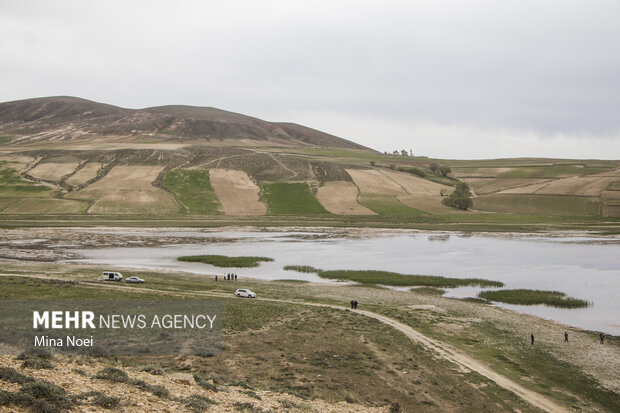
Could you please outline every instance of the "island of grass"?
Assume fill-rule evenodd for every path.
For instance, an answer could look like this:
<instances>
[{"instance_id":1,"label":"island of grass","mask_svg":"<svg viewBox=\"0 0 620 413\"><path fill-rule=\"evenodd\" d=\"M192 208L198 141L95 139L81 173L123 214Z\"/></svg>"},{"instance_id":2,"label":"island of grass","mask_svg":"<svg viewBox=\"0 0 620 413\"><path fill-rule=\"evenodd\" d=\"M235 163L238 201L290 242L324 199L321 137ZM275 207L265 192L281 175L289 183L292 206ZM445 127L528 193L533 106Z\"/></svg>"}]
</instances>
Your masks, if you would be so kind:
<instances>
[{"instance_id":1,"label":"island of grass","mask_svg":"<svg viewBox=\"0 0 620 413\"><path fill-rule=\"evenodd\" d=\"M478 297L493 301L511 304L524 305L544 305L561 308L582 308L588 306L588 302L577 298L567 297L564 293L556 291L530 290L528 289L513 289L509 290L484 291L479 293Z\"/></svg>"},{"instance_id":2,"label":"island of grass","mask_svg":"<svg viewBox=\"0 0 620 413\"><path fill-rule=\"evenodd\" d=\"M304 273L318 273L320 270L308 265L288 265L283 267L284 270L289 271L294 271Z\"/></svg>"},{"instance_id":3,"label":"island of grass","mask_svg":"<svg viewBox=\"0 0 620 413\"><path fill-rule=\"evenodd\" d=\"M232 257L221 255L196 255L194 256L182 256L177 258L177 260L187 262L199 262L214 265L212 266L227 268L238 268L257 267L262 262L269 262L274 261L272 258L255 256L242 256Z\"/></svg>"},{"instance_id":4,"label":"island of grass","mask_svg":"<svg viewBox=\"0 0 620 413\"><path fill-rule=\"evenodd\" d=\"M467 278L463 279L457 278L450 278L439 276L417 275L408 275L385 271L363 270L365 271L351 270L335 270L331 271L318 271L319 278L334 279L344 281L352 281L364 284L378 284L392 286L399 286L403 287L418 286L453 288L463 286L496 287L502 287L503 283L489 280L473 278Z\"/></svg>"}]
</instances>

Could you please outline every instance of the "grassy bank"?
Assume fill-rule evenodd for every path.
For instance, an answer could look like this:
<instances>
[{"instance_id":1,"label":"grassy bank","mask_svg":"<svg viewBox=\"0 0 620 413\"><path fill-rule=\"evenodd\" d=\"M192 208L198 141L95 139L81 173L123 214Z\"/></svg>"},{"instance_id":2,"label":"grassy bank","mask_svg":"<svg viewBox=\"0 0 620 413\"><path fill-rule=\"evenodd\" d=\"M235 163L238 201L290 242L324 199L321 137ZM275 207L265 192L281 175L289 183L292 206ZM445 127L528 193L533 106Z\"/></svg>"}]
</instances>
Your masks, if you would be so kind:
<instances>
[{"instance_id":1,"label":"grassy bank","mask_svg":"<svg viewBox=\"0 0 620 413\"><path fill-rule=\"evenodd\" d=\"M484 291L478 294L479 297L489 300L511 304L526 305L539 305L541 304L554 307L565 308L580 308L588 306L588 302L580 299L568 297L563 293L555 291L531 290L527 289L515 289L511 290Z\"/></svg>"},{"instance_id":2,"label":"grassy bank","mask_svg":"<svg viewBox=\"0 0 620 413\"><path fill-rule=\"evenodd\" d=\"M197 255L195 256L182 256L177 258L177 260L187 262L199 262L212 265L218 267L226 268L230 267L239 268L255 267L261 264L259 262L269 262L274 260L268 257L246 256L242 256L232 257L220 255Z\"/></svg>"},{"instance_id":3,"label":"grassy bank","mask_svg":"<svg viewBox=\"0 0 620 413\"><path fill-rule=\"evenodd\" d=\"M385 271L379 271L367 270L363 271L353 270L336 270L332 271L319 271L318 274L321 278L341 280L342 281L352 281L364 284L379 284L393 286L422 286L452 288L462 286L501 287L503 283L489 280L473 278L460 279L437 276L417 275L408 275Z\"/></svg>"}]
</instances>

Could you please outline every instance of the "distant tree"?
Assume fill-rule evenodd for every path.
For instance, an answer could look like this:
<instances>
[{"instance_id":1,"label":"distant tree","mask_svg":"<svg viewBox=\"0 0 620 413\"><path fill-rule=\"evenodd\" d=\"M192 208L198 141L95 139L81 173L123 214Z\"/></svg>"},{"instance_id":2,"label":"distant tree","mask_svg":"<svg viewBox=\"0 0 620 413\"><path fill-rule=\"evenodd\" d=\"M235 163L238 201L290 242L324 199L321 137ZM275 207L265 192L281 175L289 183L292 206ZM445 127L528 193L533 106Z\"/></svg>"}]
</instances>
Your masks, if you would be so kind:
<instances>
[{"instance_id":1,"label":"distant tree","mask_svg":"<svg viewBox=\"0 0 620 413\"><path fill-rule=\"evenodd\" d=\"M436 174L439 168L439 164L435 162L431 162L429 165L429 168L433 174Z\"/></svg>"},{"instance_id":2,"label":"distant tree","mask_svg":"<svg viewBox=\"0 0 620 413\"><path fill-rule=\"evenodd\" d=\"M401 155L404 156L408 156L408 152L404 149L401 150Z\"/></svg>"},{"instance_id":3,"label":"distant tree","mask_svg":"<svg viewBox=\"0 0 620 413\"><path fill-rule=\"evenodd\" d=\"M447 206L465 210L469 209L473 206L472 195L468 185L463 182L458 182L455 189L449 197L443 199L442 203Z\"/></svg>"},{"instance_id":4,"label":"distant tree","mask_svg":"<svg viewBox=\"0 0 620 413\"><path fill-rule=\"evenodd\" d=\"M370 161L370 165L373 166L375 166L375 161Z\"/></svg>"},{"instance_id":5,"label":"distant tree","mask_svg":"<svg viewBox=\"0 0 620 413\"><path fill-rule=\"evenodd\" d=\"M450 167L448 166L442 166L438 169L441 176L445 177L450 173L452 172Z\"/></svg>"}]
</instances>

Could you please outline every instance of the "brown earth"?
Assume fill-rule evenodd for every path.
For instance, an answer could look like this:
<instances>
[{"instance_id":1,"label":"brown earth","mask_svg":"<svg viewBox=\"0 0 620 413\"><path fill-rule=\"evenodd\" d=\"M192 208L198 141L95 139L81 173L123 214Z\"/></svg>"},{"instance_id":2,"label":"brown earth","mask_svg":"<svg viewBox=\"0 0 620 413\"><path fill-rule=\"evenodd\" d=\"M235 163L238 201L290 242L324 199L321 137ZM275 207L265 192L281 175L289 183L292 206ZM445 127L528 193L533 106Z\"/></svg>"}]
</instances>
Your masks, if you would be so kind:
<instances>
[{"instance_id":1,"label":"brown earth","mask_svg":"<svg viewBox=\"0 0 620 413\"><path fill-rule=\"evenodd\" d=\"M79 185L83 184L97 176L97 171L101 168L102 164L93 162L88 162L80 169L68 178L66 180L67 183L71 185Z\"/></svg>"},{"instance_id":2,"label":"brown earth","mask_svg":"<svg viewBox=\"0 0 620 413\"><path fill-rule=\"evenodd\" d=\"M223 169L210 169L209 172L210 181L222 206L227 215L237 215L241 216L262 215L266 215L266 207L264 203L259 200L259 188L249 177L244 171Z\"/></svg>"},{"instance_id":3,"label":"brown earth","mask_svg":"<svg viewBox=\"0 0 620 413\"><path fill-rule=\"evenodd\" d=\"M56 182L60 182L64 176L71 174L76 169L79 163L75 162L70 163L42 163L38 164L32 169L28 171L28 174L40 179L50 181Z\"/></svg>"},{"instance_id":4,"label":"brown earth","mask_svg":"<svg viewBox=\"0 0 620 413\"><path fill-rule=\"evenodd\" d=\"M87 213L118 214L158 214L175 213L179 211L179 206L172 196L163 190L156 187L152 184L163 169L163 166L116 166L108 174L98 181L82 189L70 194L67 198L93 200L93 205L88 209Z\"/></svg>"},{"instance_id":5,"label":"brown earth","mask_svg":"<svg viewBox=\"0 0 620 413\"><path fill-rule=\"evenodd\" d=\"M358 189L353 183L344 181L336 181L332 182L327 182L318 189L317 196L318 200L325 209L334 214L345 215L375 215L375 212L361 205L357 201L358 193Z\"/></svg>"}]
</instances>

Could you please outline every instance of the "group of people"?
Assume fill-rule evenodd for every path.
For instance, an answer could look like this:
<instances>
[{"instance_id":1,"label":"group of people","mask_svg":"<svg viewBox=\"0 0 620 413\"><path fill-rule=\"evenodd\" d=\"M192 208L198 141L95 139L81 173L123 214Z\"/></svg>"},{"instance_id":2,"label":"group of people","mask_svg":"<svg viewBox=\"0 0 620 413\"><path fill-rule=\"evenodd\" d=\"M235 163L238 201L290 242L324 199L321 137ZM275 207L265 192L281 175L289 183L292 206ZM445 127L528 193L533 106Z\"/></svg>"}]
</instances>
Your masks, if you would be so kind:
<instances>
[{"instance_id":1,"label":"group of people","mask_svg":"<svg viewBox=\"0 0 620 413\"><path fill-rule=\"evenodd\" d=\"M599 334L600 344L604 344L605 334L602 332ZM568 342L569 341L568 336L568 332L565 331L564 334L564 342ZM531 337L531 345L534 345L535 339L534 335L532 332L530 339Z\"/></svg>"},{"instance_id":2,"label":"group of people","mask_svg":"<svg viewBox=\"0 0 620 413\"><path fill-rule=\"evenodd\" d=\"M225 280L231 280L236 281L238 277L238 275L234 273L229 273L223 276L224 281ZM218 277L216 274L215 279L216 283L218 281Z\"/></svg>"},{"instance_id":3,"label":"group of people","mask_svg":"<svg viewBox=\"0 0 620 413\"><path fill-rule=\"evenodd\" d=\"M350 305L351 303L351 309L357 309L358 303L356 300L351 300Z\"/></svg>"}]
</instances>

